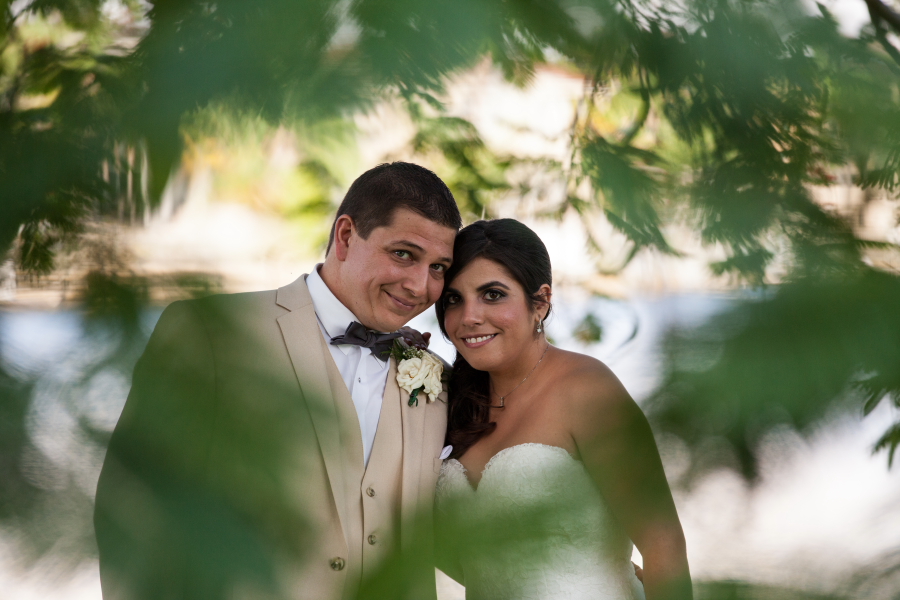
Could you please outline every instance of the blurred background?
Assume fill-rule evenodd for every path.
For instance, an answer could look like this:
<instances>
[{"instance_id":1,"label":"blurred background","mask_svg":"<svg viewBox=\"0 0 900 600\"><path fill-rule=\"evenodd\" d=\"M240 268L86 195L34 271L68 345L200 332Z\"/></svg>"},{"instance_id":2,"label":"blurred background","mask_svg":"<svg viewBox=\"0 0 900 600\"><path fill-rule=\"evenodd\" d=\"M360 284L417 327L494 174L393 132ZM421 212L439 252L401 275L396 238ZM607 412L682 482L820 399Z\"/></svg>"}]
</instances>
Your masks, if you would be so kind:
<instances>
[{"instance_id":1,"label":"blurred background","mask_svg":"<svg viewBox=\"0 0 900 600\"><path fill-rule=\"evenodd\" d=\"M684 526L698 598L900 598L900 478L893 459L900 435L900 4L894 0L682 0L678 2L623 0L158 0L2 0L0 46L0 597L100 599L91 510L104 448L126 398L133 368L163 307L177 298L282 287L321 262L334 210L354 177L378 163L405 159L432 169L451 187L466 221L514 216L535 229L548 246L554 266L554 316L548 331L557 345L596 356L611 366L651 419ZM450 361L453 355L429 310L412 324L435 334L432 347ZM462 598L460 586L441 580L442 599Z\"/></svg>"}]
</instances>

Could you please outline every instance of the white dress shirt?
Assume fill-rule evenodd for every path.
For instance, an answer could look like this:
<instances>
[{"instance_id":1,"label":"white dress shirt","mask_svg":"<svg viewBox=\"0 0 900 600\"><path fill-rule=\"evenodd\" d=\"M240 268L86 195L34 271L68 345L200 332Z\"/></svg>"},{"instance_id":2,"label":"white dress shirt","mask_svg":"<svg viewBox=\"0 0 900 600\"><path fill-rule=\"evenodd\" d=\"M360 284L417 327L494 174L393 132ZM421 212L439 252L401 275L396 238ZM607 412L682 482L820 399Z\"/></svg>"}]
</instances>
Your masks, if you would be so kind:
<instances>
[{"instance_id":1,"label":"white dress shirt","mask_svg":"<svg viewBox=\"0 0 900 600\"><path fill-rule=\"evenodd\" d=\"M382 401L389 369L389 359L384 361L374 356L369 348L348 344L330 345L331 338L344 334L349 324L358 320L350 310L342 304L327 286L319 274L318 266L307 276L306 281L322 333L343 380L347 386L356 409L361 431L365 464L367 465L373 446L382 405Z\"/></svg>"}]
</instances>

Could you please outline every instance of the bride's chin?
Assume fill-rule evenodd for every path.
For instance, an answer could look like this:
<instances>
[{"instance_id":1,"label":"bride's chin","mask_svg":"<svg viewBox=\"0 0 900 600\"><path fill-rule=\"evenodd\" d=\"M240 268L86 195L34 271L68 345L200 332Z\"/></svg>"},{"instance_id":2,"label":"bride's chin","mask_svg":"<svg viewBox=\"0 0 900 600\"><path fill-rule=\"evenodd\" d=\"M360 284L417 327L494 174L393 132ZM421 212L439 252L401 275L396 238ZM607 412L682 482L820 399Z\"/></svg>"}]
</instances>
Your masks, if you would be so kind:
<instances>
[{"instance_id":1,"label":"bride's chin","mask_svg":"<svg viewBox=\"0 0 900 600\"><path fill-rule=\"evenodd\" d=\"M470 353L467 357L466 353L461 353L463 357L468 362L470 366L477 370L482 371L490 371L490 364L486 361L480 360L476 357L472 357Z\"/></svg>"},{"instance_id":2,"label":"bride's chin","mask_svg":"<svg viewBox=\"0 0 900 600\"><path fill-rule=\"evenodd\" d=\"M468 362L471 367L478 369L475 365L478 361L474 359L471 353L466 351L468 349L464 348L456 347L457 353Z\"/></svg>"}]
</instances>

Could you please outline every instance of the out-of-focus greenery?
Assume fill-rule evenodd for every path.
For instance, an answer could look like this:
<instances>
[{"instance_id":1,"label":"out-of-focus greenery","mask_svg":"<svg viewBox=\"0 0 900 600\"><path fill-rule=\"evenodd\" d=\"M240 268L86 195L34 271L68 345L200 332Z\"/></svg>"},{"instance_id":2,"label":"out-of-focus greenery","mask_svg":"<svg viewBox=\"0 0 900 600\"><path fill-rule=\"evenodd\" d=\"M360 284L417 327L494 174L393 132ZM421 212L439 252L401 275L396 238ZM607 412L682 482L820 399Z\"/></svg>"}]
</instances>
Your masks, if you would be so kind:
<instances>
[{"instance_id":1,"label":"out-of-focus greenery","mask_svg":"<svg viewBox=\"0 0 900 600\"><path fill-rule=\"evenodd\" d=\"M78 243L91 218L133 221L156 205L170 174L192 155L190 149L228 138L227 127L242 141L265 139L283 127L304 151L295 169L284 174L293 196L258 194L239 171L222 182L231 193L254 197L282 214L319 219L330 211L335 193L354 176L330 143L351 144L352 118L388 98L400 103L416 129L409 148L448 181L467 216L490 215L493 195L514 192L507 178L512 167L529 162L492 153L470 123L451 114L441 98L448 77L487 58L514 83L527 86L539 66L548 60L585 78L586 90L571 129L568 161L536 161L564 191L552 212L605 218L627 238L627 260L646 250L677 256L682 252L664 233L667 223L689 222L707 246L724 254L710 269L764 290L698 331L670 334L666 379L652 406L655 423L698 445L711 438L731 441L744 474L754 477L756 442L771 425L811 426L838 403L866 412L886 400L900 407L900 335L898 275L890 260L897 248L861 238L853 220L814 203L809 187L834 185L837 173L846 173L872 197L896 192L900 179L900 55L887 34L900 32L900 18L880 0L866 1L874 21L855 38L844 37L825 7L810 15L799 2L692 0L675 4L629 0L238 0L1 1L0 15L0 252L12 251L21 270L38 274L50 271L63 242ZM113 272L93 276L85 298L95 314L118 313L132 332L147 281ZM4 476L1 518L20 516L32 500L30 484L16 474L27 436L15 428L1 439ZM1 412L23 424L29 389L0 370ZM900 424L895 424L877 445L891 456L900 442ZM585 323L586 340L601 333Z\"/></svg>"},{"instance_id":2,"label":"out-of-focus greenery","mask_svg":"<svg viewBox=\"0 0 900 600\"><path fill-rule=\"evenodd\" d=\"M245 204L260 212L276 215L295 226L297 239L306 241L308 250L314 254L325 247L329 230L327 226L334 212L334 199L346 182L351 181L360 168L355 153L355 129L351 120L340 118L321 119L308 123L293 122L290 127L271 123L258 115L235 111L226 104L220 103L198 110L185 120L182 130L185 140L185 149L181 162L184 177L198 176L205 168L211 173L214 187L213 196L220 200Z\"/></svg>"},{"instance_id":3,"label":"out-of-focus greenery","mask_svg":"<svg viewBox=\"0 0 900 600\"><path fill-rule=\"evenodd\" d=\"M645 247L676 254L660 226L680 216L685 201L706 243L723 246L728 257L712 266L719 273L736 273L754 283L765 282L767 266L776 253L789 253L792 267L813 273L857 262L860 252L847 223L813 203L807 185L829 183L836 166L853 165L858 185L894 189L898 180L898 66L873 27L854 40L841 36L831 14L807 15L794 3L692 1L678 8L660 8L638 2L352 2L194 2L186 0L124 5L128 19L114 20L100 11L98 1L26 3L15 16L7 2L3 108L10 135L3 160L4 188L18 210L9 210L4 248L23 224L22 266L49 268L54 231L68 231L87 207L116 192L108 174L102 175L119 153L129 155L121 168L147 178L145 202L156 200L183 151L182 126L224 109L230 114L249 115L260 124L313 125L348 118L389 97L401 96L417 131L411 150L423 154L435 153L470 214L486 212L484 193L509 188L503 176L511 158L492 157L469 122L448 115L439 98L447 77L489 55L511 80L524 84L552 49L557 61L587 78L588 90L572 129L571 161L557 165L571 192L563 204L584 212L598 209L629 238L633 255ZM328 164L314 158L303 162L296 177L309 180L313 207L336 181ZM142 36L132 52L121 47L128 35Z\"/></svg>"},{"instance_id":4,"label":"out-of-focus greenery","mask_svg":"<svg viewBox=\"0 0 900 600\"><path fill-rule=\"evenodd\" d=\"M114 182L135 166L134 155L121 147L121 104L125 89L127 43L138 34L136 26L114 23L101 13L99 0L72 2L0 3L0 150L0 183L3 201L0 216L0 251L5 252L18 237L18 263L27 270L43 273L52 269L54 252L60 240L77 232L86 213L92 210L115 211Z\"/></svg>"},{"instance_id":5,"label":"out-of-focus greenery","mask_svg":"<svg viewBox=\"0 0 900 600\"><path fill-rule=\"evenodd\" d=\"M585 344L599 342L603 336L603 330L602 325L592 313L589 313L576 327L573 334L576 339Z\"/></svg>"},{"instance_id":6,"label":"out-of-focus greenery","mask_svg":"<svg viewBox=\"0 0 900 600\"><path fill-rule=\"evenodd\" d=\"M780 424L806 430L819 422L836 407L869 413L887 396L896 403L900 380L900 371L897 367L900 321L896 307L900 292L900 280L895 275L867 269L848 276L787 282L761 298L744 301L695 330L671 331L666 339L667 378L656 393L656 418L668 429L696 446L711 438L726 439L736 452L737 466L747 478L756 478L756 451L764 435ZM900 440L900 426L892 425L877 442L873 450L887 449L889 465ZM712 460L706 467L722 464Z\"/></svg>"},{"instance_id":7,"label":"out-of-focus greenery","mask_svg":"<svg viewBox=\"0 0 900 600\"><path fill-rule=\"evenodd\" d=\"M813 593L787 588L780 588L773 586L758 585L737 581L723 581L719 582L702 582L695 585L695 600L841 600L844 595L826 595Z\"/></svg>"}]
</instances>

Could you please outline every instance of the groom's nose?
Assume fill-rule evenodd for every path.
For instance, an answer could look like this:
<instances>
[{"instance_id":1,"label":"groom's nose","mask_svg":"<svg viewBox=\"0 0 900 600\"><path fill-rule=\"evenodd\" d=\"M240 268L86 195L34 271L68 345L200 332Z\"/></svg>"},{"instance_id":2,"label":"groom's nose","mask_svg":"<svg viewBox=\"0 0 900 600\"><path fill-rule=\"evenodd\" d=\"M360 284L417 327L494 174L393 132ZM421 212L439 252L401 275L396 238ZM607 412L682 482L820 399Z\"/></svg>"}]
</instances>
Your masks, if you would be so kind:
<instances>
[{"instance_id":1,"label":"groom's nose","mask_svg":"<svg viewBox=\"0 0 900 600\"><path fill-rule=\"evenodd\" d=\"M423 265L410 268L406 270L406 277L402 285L403 289L416 298L424 298L427 293L429 277L430 277L429 269L429 265Z\"/></svg>"}]
</instances>

